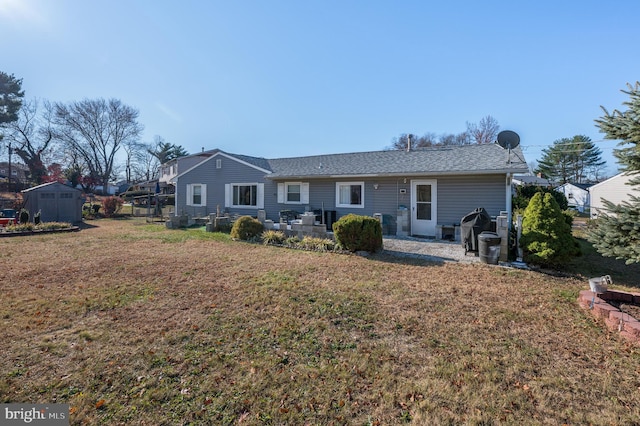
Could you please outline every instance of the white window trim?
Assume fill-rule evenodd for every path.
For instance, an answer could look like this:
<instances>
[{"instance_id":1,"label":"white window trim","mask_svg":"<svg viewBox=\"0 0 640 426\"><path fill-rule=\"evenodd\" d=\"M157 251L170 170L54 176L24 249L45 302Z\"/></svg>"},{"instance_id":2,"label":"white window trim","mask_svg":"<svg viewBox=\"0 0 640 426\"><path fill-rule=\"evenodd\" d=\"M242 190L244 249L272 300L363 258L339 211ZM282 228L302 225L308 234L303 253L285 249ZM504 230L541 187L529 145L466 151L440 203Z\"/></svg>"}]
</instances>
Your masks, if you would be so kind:
<instances>
[{"instance_id":1,"label":"white window trim","mask_svg":"<svg viewBox=\"0 0 640 426\"><path fill-rule=\"evenodd\" d=\"M278 203L285 204L297 204L295 205L309 204L309 182L285 182L283 183L278 183L278 189L277 195L278 199ZM287 201L288 189L289 185L300 185L300 201Z\"/></svg>"},{"instance_id":2,"label":"white window trim","mask_svg":"<svg viewBox=\"0 0 640 426\"><path fill-rule=\"evenodd\" d=\"M225 184L225 208L250 209L256 209L256 210L264 208L264 183L252 182L248 183L235 183ZM257 204L256 206L246 205L233 205L233 186L257 186L256 202Z\"/></svg>"},{"instance_id":3,"label":"white window trim","mask_svg":"<svg viewBox=\"0 0 640 426\"><path fill-rule=\"evenodd\" d=\"M363 181L358 182L336 182L336 191L335 197L336 203L336 207L349 208L364 208L365 204L365 186ZM343 186L347 186L347 185L351 186L356 185L361 185L361 204L340 204L340 187Z\"/></svg>"},{"instance_id":4,"label":"white window trim","mask_svg":"<svg viewBox=\"0 0 640 426\"><path fill-rule=\"evenodd\" d=\"M193 184L186 184L186 205L189 206L198 206L196 207L206 206L206 184L195 183ZM193 188L200 185L201 189L201 204L193 204Z\"/></svg>"}]
</instances>

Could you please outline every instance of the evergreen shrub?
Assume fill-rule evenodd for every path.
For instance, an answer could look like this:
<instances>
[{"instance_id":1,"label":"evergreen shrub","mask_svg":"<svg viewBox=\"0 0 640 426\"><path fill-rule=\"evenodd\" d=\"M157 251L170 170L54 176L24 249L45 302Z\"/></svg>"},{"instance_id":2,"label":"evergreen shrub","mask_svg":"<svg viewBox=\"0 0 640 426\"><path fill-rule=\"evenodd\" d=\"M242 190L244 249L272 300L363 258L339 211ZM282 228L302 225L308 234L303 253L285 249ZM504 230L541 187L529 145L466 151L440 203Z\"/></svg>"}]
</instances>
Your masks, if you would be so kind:
<instances>
[{"instance_id":1,"label":"evergreen shrub","mask_svg":"<svg viewBox=\"0 0 640 426\"><path fill-rule=\"evenodd\" d=\"M381 249L383 244L382 235L382 229L379 221L373 217L351 214L342 217L332 225L337 244L344 249L352 252L361 251L375 252Z\"/></svg>"},{"instance_id":2,"label":"evergreen shrub","mask_svg":"<svg viewBox=\"0 0 640 426\"><path fill-rule=\"evenodd\" d=\"M20 210L19 216L19 220L20 224L24 224L29 223L30 215L29 211L28 210L23 208L23 209Z\"/></svg>"},{"instance_id":3,"label":"evergreen shrub","mask_svg":"<svg viewBox=\"0 0 640 426\"><path fill-rule=\"evenodd\" d=\"M235 239L247 241L252 240L259 236L263 231L263 224L256 219L250 216L241 216L234 223L230 233L230 236Z\"/></svg>"},{"instance_id":4,"label":"evergreen shrub","mask_svg":"<svg viewBox=\"0 0 640 426\"><path fill-rule=\"evenodd\" d=\"M570 260L581 253L578 242L572 237L571 226L567 219L567 215L563 214L555 198L549 193L536 193L531 199L524 213L520 243L523 250L525 262L546 267L558 267Z\"/></svg>"}]
</instances>

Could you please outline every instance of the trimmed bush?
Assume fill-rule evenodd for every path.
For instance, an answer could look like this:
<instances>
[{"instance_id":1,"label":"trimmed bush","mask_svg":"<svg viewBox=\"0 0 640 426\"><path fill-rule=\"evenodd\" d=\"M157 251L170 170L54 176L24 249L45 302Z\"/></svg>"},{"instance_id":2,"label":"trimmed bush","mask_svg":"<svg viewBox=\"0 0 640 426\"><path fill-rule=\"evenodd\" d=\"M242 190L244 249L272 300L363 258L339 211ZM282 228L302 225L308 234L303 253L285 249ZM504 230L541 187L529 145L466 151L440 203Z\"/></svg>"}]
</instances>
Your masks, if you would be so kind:
<instances>
[{"instance_id":1,"label":"trimmed bush","mask_svg":"<svg viewBox=\"0 0 640 426\"><path fill-rule=\"evenodd\" d=\"M19 220L20 224L24 224L29 223L30 215L29 211L23 208L23 209L20 210L19 216Z\"/></svg>"},{"instance_id":2,"label":"trimmed bush","mask_svg":"<svg viewBox=\"0 0 640 426\"><path fill-rule=\"evenodd\" d=\"M581 254L579 244L572 236L570 223L551 193L536 193L531 199L524 213L520 245L523 249L525 262L547 267L557 267L569 261L573 257Z\"/></svg>"},{"instance_id":3,"label":"trimmed bush","mask_svg":"<svg viewBox=\"0 0 640 426\"><path fill-rule=\"evenodd\" d=\"M256 219L249 216L242 216L236 220L231 230L230 235L232 238L246 241L255 239L262 233L263 229L263 224Z\"/></svg>"},{"instance_id":4,"label":"trimmed bush","mask_svg":"<svg viewBox=\"0 0 640 426\"><path fill-rule=\"evenodd\" d=\"M361 251L375 252L381 249L383 244L382 235L382 229L379 221L373 217L350 214L342 217L332 225L336 241L339 246L344 249L352 252Z\"/></svg>"}]
</instances>

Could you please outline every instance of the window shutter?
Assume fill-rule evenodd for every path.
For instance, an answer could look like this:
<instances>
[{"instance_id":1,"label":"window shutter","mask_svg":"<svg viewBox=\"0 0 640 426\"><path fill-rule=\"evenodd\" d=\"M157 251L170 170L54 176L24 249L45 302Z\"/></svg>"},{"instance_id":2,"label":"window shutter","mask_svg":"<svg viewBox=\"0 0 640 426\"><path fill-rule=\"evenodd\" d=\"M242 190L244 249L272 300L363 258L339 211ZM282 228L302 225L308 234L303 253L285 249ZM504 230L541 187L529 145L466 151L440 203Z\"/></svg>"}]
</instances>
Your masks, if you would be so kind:
<instances>
[{"instance_id":1,"label":"window shutter","mask_svg":"<svg viewBox=\"0 0 640 426\"><path fill-rule=\"evenodd\" d=\"M226 208L231 207L231 189L232 189L230 184L225 184L225 206Z\"/></svg>"},{"instance_id":2,"label":"window shutter","mask_svg":"<svg viewBox=\"0 0 640 426\"><path fill-rule=\"evenodd\" d=\"M262 209L264 208L264 183L258 183L257 188L257 208Z\"/></svg>"},{"instance_id":3,"label":"window shutter","mask_svg":"<svg viewBox=\"0 0 640 426\"><path fill-rule=\"evenodd\" d=\"M285 184L283 183L278 183L277 186L277 202L280 203L285 203Z\"/></svg>"},{"instance_id":4,"label":"window shutter","mask_svg":"<svg viewBox=\"0 0 640 426\"><path fill-rule=\"evenodd\" d=\"M207 198L207 186L206 184L202 184L201 187L201 204L202 206L206 206L207 202L206 200Z\"/></svg>"},{"instance_id":5,"label":"window shutter","mask_svg":"<svg viewBox=\"0 0 640 426\"><path fill-rule=\"evenodd\" d=\"M190 184L186 185L186 205L192 205L193 198L192 195L192 186L193 185Z\"/></svg>"},{"instance_id":6,"label":"window shutter","mask_svg":"<svg viewBox=\"0 0 640 426\"><path fill-rule=\"evenodd\" d=\"M301 193L300 195L302 204L308 204L309 202L309 183L307 182L303 182L300 189Z\"/></svg>"}]
</instances>

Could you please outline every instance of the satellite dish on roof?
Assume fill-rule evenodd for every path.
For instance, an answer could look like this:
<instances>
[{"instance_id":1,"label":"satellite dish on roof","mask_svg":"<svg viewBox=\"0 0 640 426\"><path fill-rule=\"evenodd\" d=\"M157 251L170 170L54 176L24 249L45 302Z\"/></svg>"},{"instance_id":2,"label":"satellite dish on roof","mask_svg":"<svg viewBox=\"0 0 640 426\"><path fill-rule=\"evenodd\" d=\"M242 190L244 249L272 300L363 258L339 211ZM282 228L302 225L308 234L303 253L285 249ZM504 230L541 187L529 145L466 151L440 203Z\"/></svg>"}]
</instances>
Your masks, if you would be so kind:
<instances>
[{"instance_id":1,"label":"satellite dish on roof","mask_svg":"<svg viewBox=\"0 0 640 426\"><path fill-rule=\"evenodd\" d=\"M509 150L514 148L518 146L520 142L520 137L516 132L508 130L504 130L499 133L497 137L497 142L501 147Z\"/></svg>"}]
</instances>

